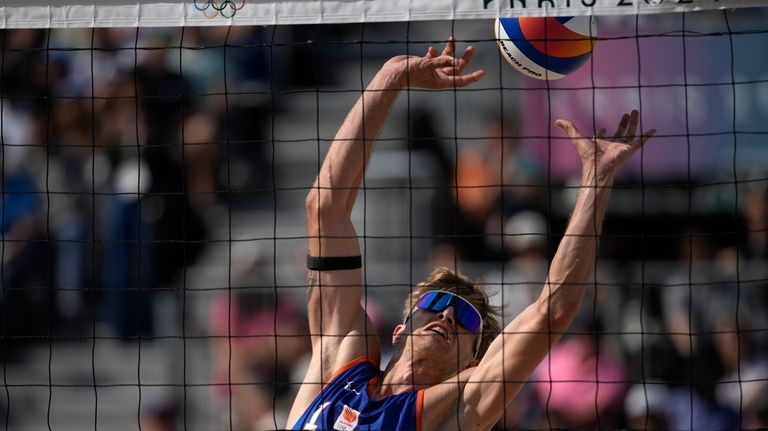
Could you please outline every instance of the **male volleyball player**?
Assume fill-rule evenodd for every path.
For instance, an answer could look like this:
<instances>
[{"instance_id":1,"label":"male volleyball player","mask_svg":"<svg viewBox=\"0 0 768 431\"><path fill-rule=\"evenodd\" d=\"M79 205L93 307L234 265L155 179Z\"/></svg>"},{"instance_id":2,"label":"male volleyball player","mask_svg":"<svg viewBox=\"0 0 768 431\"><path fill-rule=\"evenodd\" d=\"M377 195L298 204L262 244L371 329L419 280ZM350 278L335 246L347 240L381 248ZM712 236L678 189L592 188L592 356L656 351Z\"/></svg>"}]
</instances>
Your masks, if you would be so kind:
<instances>
[{"instance_id":1,"label":"male volleyball player","mask_svg":"<svg viewBox=\"0 0 768 431\"><path fill-rule=\"evenodd\" d=\"M653 130L637 138L638 111L623 116L613 137L606 140L603 128L595 139L585 139L567 119L555 123L566 131L583 163L582 181L571 219L553 260L540 297L498 334L498 323L483 291L469 280L440 267L424 282L418 285L407 303L403 322L395 327L391 339L397 350L384 372L379 370L380 348L372 324L361 305L362 285L360 248L351 219L351 212L373 144L400 90L408 86L432 89L462 87L480 80L486 73L480 70L464 74L474 53L470 46L460 58L454 58L454 42L450 39L440 56L432 46L424 57L395 56L382 67L340 127L307 200L309 247L308 313L313 352L309 368L290 413L288 426L293 429L354 430L412 430L489 429L496 423L505 408L570 323L577 311L596 257L597 236L600 231L611 186L618 168L654 134Z\"/></svg>"}]
</instances>

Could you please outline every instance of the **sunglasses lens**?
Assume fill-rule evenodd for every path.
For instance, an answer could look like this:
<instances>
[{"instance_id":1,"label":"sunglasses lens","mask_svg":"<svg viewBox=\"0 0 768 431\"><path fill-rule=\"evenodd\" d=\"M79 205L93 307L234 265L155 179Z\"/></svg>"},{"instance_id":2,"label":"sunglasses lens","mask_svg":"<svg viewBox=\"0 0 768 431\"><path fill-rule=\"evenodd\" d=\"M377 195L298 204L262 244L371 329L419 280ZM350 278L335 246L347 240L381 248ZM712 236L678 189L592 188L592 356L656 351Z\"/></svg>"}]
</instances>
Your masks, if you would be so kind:
<instances>
[{"instance_id":1,"label":"sunglasses lens","mask_svg":"<svg viewBox=\"0 0 768 431\"><path fill-rule=\"evenodd\" d=\"M465 302L457 301L455 308L457 321L472 333L477 333L480 328L481 318L475 309Z\"/></svg>"},{"instance_id":2,"label":"sunglasses lens","mask_svg":"<svg viewBox=\"0 0 768 431\"><path fill-rule=\"evenodd\" d=\"M471 332L476 333L480 329L481 321L481 316L468 301L461 297L444 291L429 291L420 297L416 305L421 309L432 312L441 312L450 306L454 306L455 315L458 323L463 326Z\"/></svg>"},{"instance_id":3,"label":"sunglasses lens","mask_svg":"<svg viewBox=\"0 0 768 431\"><path fill-rule=\"evenodd\" d=\"M450 305L453 298L452 296L439 291L430 291L423 295L416 304L421 309L433 312L440 312L444 310Z\"/></svg>"}]
</instances>

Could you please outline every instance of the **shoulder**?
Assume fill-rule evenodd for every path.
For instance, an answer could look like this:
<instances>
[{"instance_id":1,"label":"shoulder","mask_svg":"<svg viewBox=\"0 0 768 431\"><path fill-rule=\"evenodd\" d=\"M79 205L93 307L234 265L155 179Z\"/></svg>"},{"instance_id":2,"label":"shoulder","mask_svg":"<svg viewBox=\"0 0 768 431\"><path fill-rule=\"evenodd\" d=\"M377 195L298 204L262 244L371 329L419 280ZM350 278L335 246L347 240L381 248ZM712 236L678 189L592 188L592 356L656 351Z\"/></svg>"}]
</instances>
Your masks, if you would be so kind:
<instances>
[{"instance_id":1,"label":"shoulder","mask_svg":"<svg viewBox=\"0 0 768 431\"><path fill-rule=\"evenodd\" d=\"M360 356L348 362L337 369L331 376L326 384L329 385L336 381L340 380L339 377L340 377L352 374L370 374L372 377L379 374L379 366L370 356Z\"/></svg>"},{"instance_id":2,"label":"shoulder","mask_svg":"<svg viewBox=\"0 0 768 431\"><path fill-rule=\"evenodd\" d=\"M309 372L305 378L294 401L289 417L289 425L305 420L308 412L314 411L321 406L320 399L327 401L334 398L334 394L343 393L344 386L350 381L368 381L379 373L378 364L371 358L367 356L360 356L344 364L333 372L327 380L321 382L319 374Z\"/></svg>"}]
</instances>

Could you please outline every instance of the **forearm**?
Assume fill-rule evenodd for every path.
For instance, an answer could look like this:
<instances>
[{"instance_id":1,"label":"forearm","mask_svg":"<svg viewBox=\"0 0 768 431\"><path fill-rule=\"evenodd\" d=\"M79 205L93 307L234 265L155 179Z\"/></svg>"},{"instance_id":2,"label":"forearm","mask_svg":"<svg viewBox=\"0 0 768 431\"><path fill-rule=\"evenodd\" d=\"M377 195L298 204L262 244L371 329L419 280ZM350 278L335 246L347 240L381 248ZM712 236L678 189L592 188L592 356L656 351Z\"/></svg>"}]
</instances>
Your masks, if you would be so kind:
<instances>
[{"instance_id":1,"label":"forearm","mask_svg":"<svg viewBox=\"0 0 768 431\"><path fill-rule=\"evenodd\" d=\"M464 400L467 406L476 406L479 417L493 417L503 411L506 404L513 398L536 367L549 351L551 346L568 326L578 310L585 290L585 282L594 266L598 236L604 215L613 178L598 178L590 172L585 172L570 222L556 253L545 285L539 298L506 326L501 335L494 340L468 384ZM504 384L494 384L488 382L499 382Z\"/></svg>"},{"instance_id":2,"label":"forearm","mask_svg":"<svg viewBox=\"0 0 768 431\"><path fill-rule=\"evenodd\" d=\"M481 69L464 75L463 70L469 63L475 50L469 46L462 57L458 59L453 57L454 43L451 39L439 57L432 46L424 57L400 55L392 58L381 68L350 112L337 133L307 200L307 207L311 238L318 238L321 231L328 232L324 227L326 223L332 226L340 220L349 218L372 150L373 142L378 135L400 91L405 87L439 89L463 87L481 79L485 74Z\"/></svg>"},{"instance_id":3,"label":"forearm","mask_svg":"<svg viewBox=\"0 0 768 431\"><path fill-rule=\"evenodd\" d=\"M348 114L337 133L321 168L313 188L318 194L317 206L334 211L350 214L376 138L380 132L402 87L402 80L399 74L385 66L376 75Z\"/></svg>"},{"instance_id":4,"label":"forearm","mask_svg":"<svg viewBox=\"0 0 768 431\"><path fill-rule=\"evenodd\" d=\"M463 399L464 406L477 412L472 418L481 424L481 419L500 414L569 325L578 311L585 291L585 282L594 268L598 241L615 173L655 132L654 128L639 137L634 136L640 119L637 110L623 116L612 139L603 139L604 130L599 130L597 138L586 139L569 120L557 120L556 124L565 131L579 154L583 168L582 181L571 219L553 260L542 292L538 299L507 325L501 335L494 340L466 386Z\"/></svg>"},{"instance_id":5,"label":"forearm","mask_svg":"<svg viewBox=\"0 0 768 431\"><path fill-rule=\"evenodd\" d=\"M539 303L545 306L551 322L558 326L560 330L566 328L578 310L585 290L585 284L594 267L599 236L601 232L609 195L613 182L613 175L596 175L592 169L585 169L578 195L571 219L553 260Z\"/></svg>"}]
</instances>

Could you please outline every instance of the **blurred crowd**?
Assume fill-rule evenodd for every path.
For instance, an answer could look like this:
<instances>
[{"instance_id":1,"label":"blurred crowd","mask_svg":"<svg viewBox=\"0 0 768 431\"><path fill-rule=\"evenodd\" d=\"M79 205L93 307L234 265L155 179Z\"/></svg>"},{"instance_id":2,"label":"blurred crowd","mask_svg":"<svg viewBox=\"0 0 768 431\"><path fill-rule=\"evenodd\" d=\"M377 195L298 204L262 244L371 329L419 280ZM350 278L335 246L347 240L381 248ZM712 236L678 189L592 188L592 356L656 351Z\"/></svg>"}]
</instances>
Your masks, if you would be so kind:
<instances>
[{"instance_id":1,"label":"blurred crowd","mask_svg":"<svg viewBox=\"0 0 768 431\"><path fill-rule=\"evenodd\" d=\"M3 358L22 361L27 348L51 337L88 336L96 325L107 336L127 340L152 337L168 322L158 321L157 292L182 290L186 272L203 253L211 223L223 201L233 210L258 207L271 175L262 125L264 98L227 100L230 92L268 88L271 76L265 49L260 49L266 29L222 28L142 29L9 30L0 32L0 72L3 208L2 292ZM224 42L251 49L229 49L224 59ZM198 47L180 55L180 45ZM160 319L173 322L180 318L172 315Z\"/></svg>"},{"instance_id":2,"label":"blurred crowd","mask_svg":"<svg viewBox=\"0 0 768 431\"><path fill-rule=\"evenodd\" d=\"M762 429L768 426L768 285L766 278L768 250L768 188L764 177L736 187L738 210L717 216L684 214L680 216L609 215L601 241L600 257L589 293L574 324L539 367L498 424L497 429L708 429ZM484 267L463 262L507 262L477 274L494 303L502 307L504 323L508 323L540 294L550 261L568 218L553 214L552 193L567 202L576 188L548 185L544 167L536 165L524 146L511 137L515 119L491 119L483 143L464 149L456 158L456 164L444 163L444 196L437 195L434 216L435 242L431 264L462 268ZM637 184L618 182L616 189L640 188ZM432 132L415 132L411 136L428 138ZM492 186L501 183L514 186L501 188Z\"/></svg>"},{"instance_id":3,"label":"blurred crowd","mask_svg":"<svg viewBox=\"0 0 768 431\"><path fill-rule=\"evenodd\" d=\"M333 76L290 74L272 62L268 44L272 28L181 29L11 30L0 32L0 73L2 160L2 353L5 361L21 360L26 347L55 335L90 335L94 324L107 328L109 335L120 339L153 338L157 325L156 292L184 289L184 275L204 251L221 207L247 212L276 211L270 204L273 173L269 150L269 91L321 85ZM733 186L736 206L727 214L685 214L675 217L634 214L615 217L609 213L593 284L580 316L508 409L496 429L707 429L768 428L768 252L768 184L764 177ZM450 266L482 280L508 322L539 294L550 261L568 218L554 208L573 194L567 184L551 184L545 168L515 138L515 113L488 116L482 139L450 154L428 109L413 108L403 151L420 152L432 161L435 186L429 203L432 241L423 266ZM210 402L220 413L221 426L253 430L281 427L310 352L303 304L273 287L226 290L209 303ZM270 285L270 259L257 255L235 275L242 286ZM148 410L144 429L173 431L178 424L179 407L172 403ZM374 314L385 347L392 324L400 319L380 306ZM307 63L306 45L293 48L293 70L324 69ZM294 40L306 36L307 28L296 27ZM369 307L375 311L378 298L371 294Z\"/></svg>"},{"instance_id":4,"label":"blurred crowd","mask_svg":"<svg viewBox=\"0 0 768 431\"><path fill-rule=\"evenodd\" d=\"M49 322L61 321L78 331L77 324L92 320L91 305L98 302L98 320L105 319L118 337L151 335L154 324L150 305L153 290L173 287L180 271L200 254L206 235L206 214L222 197L222 191L266 188L271 168L265 159L263 130L258 122L263 105L226 101L222 69L230 68L225 75L239 86L270 82L263 49L231 49L226 63L221 61L224 40L234 44L259 46L262 31L216 28L203 31L193 28L184 30L97 29L93 30L11 30L0 33L3 54L0 75L2 95L4 276L8 302L7 333L21 335L46 333ZM168 49L183 38L185 44L202 48L190 51L181 68L179 50ZM221 163L245 166L236 178L221 177ZM227 197L234 207L248 205L236 196Z\"/></svg>"}]
</instances>

